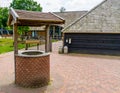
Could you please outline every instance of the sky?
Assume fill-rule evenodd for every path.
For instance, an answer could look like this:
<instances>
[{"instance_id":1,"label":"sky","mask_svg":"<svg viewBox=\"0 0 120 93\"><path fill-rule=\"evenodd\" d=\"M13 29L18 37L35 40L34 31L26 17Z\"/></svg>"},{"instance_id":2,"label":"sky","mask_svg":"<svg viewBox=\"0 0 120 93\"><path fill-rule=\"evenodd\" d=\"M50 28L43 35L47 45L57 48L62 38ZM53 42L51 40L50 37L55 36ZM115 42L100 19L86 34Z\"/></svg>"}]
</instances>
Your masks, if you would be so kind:
<instances>
[{"instance_id":1,"label":"sky","mask_svg":"<svg viewBox=\"0 0 120 93\"><path fill-rule=\"evenodd\" d=\"M36 1L42 6L43 10L43 12L59 12L61 7L63 7L67 10L65 11L76 11L89 10L96 6L97 5L104 0L33 0ZM0 7L8 7L12 1L13 0L0 0Z\"/></svg>"}]
</instances>

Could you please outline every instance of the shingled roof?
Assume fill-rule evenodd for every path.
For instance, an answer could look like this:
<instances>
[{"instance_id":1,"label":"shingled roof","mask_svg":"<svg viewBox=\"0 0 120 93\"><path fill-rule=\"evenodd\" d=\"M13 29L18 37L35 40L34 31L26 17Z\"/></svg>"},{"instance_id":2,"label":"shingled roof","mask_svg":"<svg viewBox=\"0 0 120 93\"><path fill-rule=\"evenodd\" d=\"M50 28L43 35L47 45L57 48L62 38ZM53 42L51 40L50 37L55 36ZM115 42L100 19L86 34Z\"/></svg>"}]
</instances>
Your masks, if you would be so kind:
<instances>
[{"instance_id":1,"label":"shingled roof","mask_svg":"<svg viewBox=\"0 0 120 93\"><path fill-rule=\"evenodd\" d=\"M66 27L71 23L78 18L82 16L89 11L66 11L64 12L54 12L55 14L65 19L65 22L64 27Z\"/></svg>"},{"instance_id":2,"label":"shingled roof","mask_svg":"<svg viewBox=\"0 0 120 93\"><path fill-rule=\"evenodd\" d=\"M47 13L33 11L19 10L18 10L11 8L10 10L8 22L8 25L11 25L13 21L13 19L15 23L15 20L19 27L20 26L35 26L47 24L62 24L66 21L64 19L60 17L53 13L49 13L51 12Z\"/></svg>"},{"instance_id":3,"label":"shingled roof","mask_svg":"<svg viewBox=\"0 0 120 93\"><path fill-rule=\"evenodd\" d=\"M86 20L86 19L89 15L90 14L94 11L99 7L105 3L105 2L109 0L103 0L103 1L92 9L81 16L77 18L77 19L72 22L70 23L72 24L70 24L61 31L64 33L77 33L82 32L81 29L76 28L78 27L82 27L85 22L86 22L87 24L88 21L83 22L85 21L82 20ZM77 23L78 25L75 27L75 26ZM99 12L99 11L98 10L98 12ZM74 29L73 30L73 28L74 28Z\"/></svg>"}]
</instances>

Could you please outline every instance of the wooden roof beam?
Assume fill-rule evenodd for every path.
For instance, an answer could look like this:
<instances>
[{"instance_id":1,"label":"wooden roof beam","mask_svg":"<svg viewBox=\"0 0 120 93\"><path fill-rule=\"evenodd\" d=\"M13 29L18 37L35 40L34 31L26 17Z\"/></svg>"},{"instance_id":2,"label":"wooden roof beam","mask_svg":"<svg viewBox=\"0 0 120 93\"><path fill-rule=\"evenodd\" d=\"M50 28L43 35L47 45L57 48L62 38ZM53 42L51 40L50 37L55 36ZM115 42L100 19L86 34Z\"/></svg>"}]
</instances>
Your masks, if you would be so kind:
<instances>
[{"instance_id":1,"label":"wooden roof beam","mask_svg":"<svg viewBox=\"0 0 120 93\"><path fill-rule=\"evenodd\" d=\"M11 13L10 15L9 13L7 24L9 27L11 25L12 17Z\"/></svg>"},{"instance_id":2,"label":"wooden roof beam","mask_svg":"<svg viewBox=\"0 0 120 93\"><path fill-rule=\"evenodd\" d=\"M65 19L59 16L54 13L50 12L52 14L60 19L64 21L65 24Z\"/></svg>"},{"instance_id":3,"label":"wooden roof beam","mask_svg":"<svg viewBox=\"0 0 120 93\"><path fill-rule=\"evenodd\" d=\"M10 13L12 16L15 22L16 23L17 23L18 17L19 17L17 13L15 12L13 8L10 8Z\"/></svg>"}]
</instances>

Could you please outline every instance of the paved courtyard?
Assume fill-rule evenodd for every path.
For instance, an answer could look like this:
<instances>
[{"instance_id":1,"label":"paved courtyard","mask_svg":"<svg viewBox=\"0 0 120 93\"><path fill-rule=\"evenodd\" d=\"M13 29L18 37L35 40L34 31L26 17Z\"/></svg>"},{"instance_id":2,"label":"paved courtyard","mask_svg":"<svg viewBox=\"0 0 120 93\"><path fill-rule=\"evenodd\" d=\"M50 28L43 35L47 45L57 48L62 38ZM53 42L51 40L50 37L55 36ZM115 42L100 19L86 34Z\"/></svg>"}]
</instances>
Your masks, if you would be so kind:
<instances>
[{"instance_id":1,"label":"paved courtyard","mask_svg":"<svg viewBox=\"0 0 120 93\"><path fill-rule=\"evenodd\" d=\"M0 93L120 93L120 57L110 56L97 55L77 54L58 54L58 45L59 47L62 43L61 40L60 42L54 43L53 46L53 51L51 54L50 61L50 65L51 73L50 71L51 77L51 84L47 86L40 88L25 88L17 86L14 83L14 63L13 52L10 52L5 54L1 54L0 57ZM42 45L40 49L43 50L43 46Z\"/></svg>"}]
</instances>

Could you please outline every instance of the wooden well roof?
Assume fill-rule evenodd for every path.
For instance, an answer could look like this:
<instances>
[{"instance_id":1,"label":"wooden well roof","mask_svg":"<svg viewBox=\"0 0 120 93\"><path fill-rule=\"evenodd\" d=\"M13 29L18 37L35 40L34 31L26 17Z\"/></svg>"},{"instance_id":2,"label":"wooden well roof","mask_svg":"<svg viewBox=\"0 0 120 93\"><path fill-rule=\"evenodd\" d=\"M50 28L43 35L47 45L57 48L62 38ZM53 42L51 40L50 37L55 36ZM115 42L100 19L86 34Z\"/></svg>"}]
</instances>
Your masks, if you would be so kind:
<instances>
[{"instance_id":1,"label":"wooden well roof","mask_svg":"<svg viewBox=\"0 0 120 93\"><path fill-rule=\"evenodd\" d=\"M8 24L8 25L12 25L13 23L17 23L18 26L39 26L49 24L61 24L65 23L65 20L62 18L53 13L49 13L51 12L47 13L33 11L19 10L18 10L11 8L9 13Z\"/></svg>"}]
</instances>

